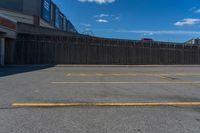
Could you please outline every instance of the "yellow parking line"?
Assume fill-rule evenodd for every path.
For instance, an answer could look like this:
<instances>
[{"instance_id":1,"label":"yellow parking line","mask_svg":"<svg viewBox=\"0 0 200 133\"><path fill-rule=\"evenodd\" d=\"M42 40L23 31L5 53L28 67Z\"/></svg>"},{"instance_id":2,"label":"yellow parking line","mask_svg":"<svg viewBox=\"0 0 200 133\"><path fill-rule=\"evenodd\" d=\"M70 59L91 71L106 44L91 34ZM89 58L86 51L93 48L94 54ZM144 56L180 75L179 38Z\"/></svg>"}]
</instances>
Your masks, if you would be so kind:
<instances>
[{"instance_id":1,"label":"yellow parking line","mask_svg":"<svg viewBox=\"0 0 200 133\"><path fill-rule=\"evenodd\" d=\"M96 73L95 76L104 76L105 74L100 73Z\"/></svg>"},{"instance_id":2,"label":"yellow parking line","mask_svg":"<svg viewBox=\"0 0 200 133\"><path fill-rule=\"evenodd\" d=\"M80 76L86 76L88 75L84 73L80 73Z\"/></svg>"},{"instance_id":3,"label":"yellow parking line","mask_svg":"<svg viewBox=\"0 0 200 133\"><path fill-rule=\"evenodd\" d=\"M67 77L69 77L73 75L69 73L70 74L66 74Z\"/></svg>"},{"instance_id":4,"label":"yellow parking line","mask_svg":"<svg viewBox=\"0 0 200 133\"><path fill-rule=\"evenodd\" d=\"M156 74L150 73L105 73L107 74L103 73L74 73L72 74L70 73L65 75L68 77L71 76L200 76L200 74L198 73L154 73Z\"/></svg>"},{"instance_id":5,"label":"yellow parking line","mask_svg":"<svg viewBox=\"0 0 200 133\"><path fill-rule=\"evenodd\" d=\"M183 106L196 105L200 105L200 102L129 102L125 103L119 102L110 102L106 103L102 102L86 103L82 103L79 102L75 103L13 103L12 106L17 107L65 107L82 106L177 106L175 105Z\"/></svg>"},{"instance_id":6,"label":"yellow parking line","mask_svg":"<svg viewBox=\"0 0 200 133\"><path fill-rule=\"evenodd\" d=\"M137 76L137 74L135 73L129 73L126 75L131 76ZM125 74L124 73L124 75L125 75Z\"/></svg>"},{"instance_id":7,"label":"yellow parking line","mask_svg":"<svg viewBox=\"0 0 200 133\"><path fill-rule=\"evenodd\" d=\"M125 74L113 73L112 72L111 76L123 76Z\"/></svg>"},{"instance_id":8,"label":"yellow parking line","mask_svg":"<svg viewBox=\"0 0 200 133\"><path fill-rule=\"evenodd\" d=\"M181 82L50 82L53 84L200 84L200 81L183 82L179 81Z\"/></svg>"},{"instance_id":9,"label":"yellow parking line","mask_svg":"<svg viewBox=\"0 0 200 133\"><path fill-rule=\"evenodd\" d=\"M165 75L161 76L163 75L158 75L160 76L156 76L162 79L171 80L177 79L176 78L164 76Z\"/></svg>"}]
</instances>

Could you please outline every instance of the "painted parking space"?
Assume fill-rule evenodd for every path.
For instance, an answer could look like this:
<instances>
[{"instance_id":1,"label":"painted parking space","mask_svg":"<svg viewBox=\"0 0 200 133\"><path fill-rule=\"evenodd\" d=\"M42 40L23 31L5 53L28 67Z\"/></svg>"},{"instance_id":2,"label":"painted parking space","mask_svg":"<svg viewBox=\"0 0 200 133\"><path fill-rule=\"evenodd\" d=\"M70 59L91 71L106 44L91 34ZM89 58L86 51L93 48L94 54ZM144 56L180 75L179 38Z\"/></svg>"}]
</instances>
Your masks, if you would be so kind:
<instances>
[{"instance_id":1,"label":"painted parking space","mask_svg":"<svg viewBox=\"0 0 200 133\"><path fill-rule=\"evenodd\" d=\"M134 82L50 82L53 84L200 84L200 81L196 81L190 82L191 81L183 82L136 82L132 81Z\"/></svg>"},{"instance_id":2,"label":"painted parking space","mask_svg":"<svg viewBox=\"0 0 200 133\"><path fill-rule=\"evenodd\" d=\"M186 73L182 72L184 73L68 73L64 76L69 77L85 77L89 76L87 77L94 76L123 76L121 77L126 76L200 76L200 73Z\"/></svg>"},{"instance_id":3,"label":"painted parking space","mask_svg":"<svg viewBox=\"0 0 200 133\"><path fill-rule=\"evenodd\" d=\"M146 106L195 106L200 105L200 102L125 102L101 102L97 103L93 102L76 102L77 103L73 102L75 103L13 103L12 106L17 107L72 107L77 106L81 107L82 106L100 106L98 107L106 106L110 107L115 106Z\"/></svg>"}]
</instances>

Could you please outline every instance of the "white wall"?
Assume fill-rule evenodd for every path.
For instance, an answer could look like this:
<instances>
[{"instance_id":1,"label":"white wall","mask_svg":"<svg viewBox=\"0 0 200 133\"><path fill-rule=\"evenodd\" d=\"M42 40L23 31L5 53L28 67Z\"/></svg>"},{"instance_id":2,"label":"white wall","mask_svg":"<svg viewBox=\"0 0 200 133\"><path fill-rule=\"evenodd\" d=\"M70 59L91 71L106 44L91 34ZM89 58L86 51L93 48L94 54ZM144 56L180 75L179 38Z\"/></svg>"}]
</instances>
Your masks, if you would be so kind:
<instances>
[{"instance_id":1,"label":"white wall","mask_svg":"<svg viewBox=\"0 0 200 133\"><path fill-rule=\"evenodd\" d=\"M44 20L40 19L40 26L45 27L51 28L55 29L56 28L52 26L46 22Z\"/></svg>"},{"instance_id":2,"label":"white wall","mask_svg":"<svg viewBox=\"0 0 200 133\"><path fill-rule=\"evenodd\" d=\"M34 24L34 17L32 16L23 14L10 11L4 10L0 10L0 13L10 18L16 20L14 21L21 22L30 24Z\"/></svg>"},{"instance_id":3,"label":"white wall","mask_svg":"<svg viewBox=\"0 0 200 133\"><path fill-rule=\"evenodd\" d=\"M30 24L34 24L34 18L33 16L20 13L9 11L5 10L1 10L0 8L0 14L4 14L3 15L16 21L19 22ZM55 28L43 20L41 18L40 21L40 26L44 27L53 28Z\"/></svg>"}]
</instances>

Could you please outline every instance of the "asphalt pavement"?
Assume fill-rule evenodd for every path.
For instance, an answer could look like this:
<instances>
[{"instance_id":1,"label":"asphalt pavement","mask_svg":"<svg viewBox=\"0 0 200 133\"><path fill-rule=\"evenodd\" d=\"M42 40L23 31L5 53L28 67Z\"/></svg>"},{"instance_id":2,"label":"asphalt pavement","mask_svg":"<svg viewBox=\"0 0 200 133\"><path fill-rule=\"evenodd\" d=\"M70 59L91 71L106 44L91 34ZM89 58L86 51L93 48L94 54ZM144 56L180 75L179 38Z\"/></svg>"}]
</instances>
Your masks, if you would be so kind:
<instances>
[{"instance_id":1,"label":"asphalt pavement","mask_svg":"<svg viewBox=\"0 0 200 133\"><path fill-rule=\"evenodd\" d=\"M0 133L89 133L200 133L200 66L41 66L37 66L14 66L0 67Z\"/></svg>"}]
</instances>

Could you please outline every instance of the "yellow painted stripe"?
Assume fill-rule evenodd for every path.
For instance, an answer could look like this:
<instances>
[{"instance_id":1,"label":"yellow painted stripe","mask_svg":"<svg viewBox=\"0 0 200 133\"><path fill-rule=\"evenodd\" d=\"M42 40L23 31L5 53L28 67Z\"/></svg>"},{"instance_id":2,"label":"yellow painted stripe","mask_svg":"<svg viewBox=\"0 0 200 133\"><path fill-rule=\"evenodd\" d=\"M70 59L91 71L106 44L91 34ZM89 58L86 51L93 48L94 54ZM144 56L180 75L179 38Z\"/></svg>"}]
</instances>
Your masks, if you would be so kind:
<instances>
[{"instance_id":1,"label":"yellow painted stripe","mask_svg":"<svg viewBox=\"0 0 200 133\"><path fill-rule=\"evenodd\" d=\"M180 82L182 81L178 82L50 82L53 84L200 84L200 81L195 81L191 82L193 81L189 82L190 81L186 82Z\"/></svg>"},{"instance_id":2,"label":"yellow painted stripe","mask_svg":"<svg viewBox=\"0 0 200 133\"><path fill-rule=\"evenodd\" d=\"M72 76L72 74L68 73L70 74L66 74L67 77Z\"/></svg>"},{"instance_id":3,"label":"yellow painted stripe","mask_svg":"<svg viewBox=\"0 0 200 133\"><path fill-rule=\"evenodd\" d=\"M120 73L110 73L112 74L106 73L108 74L102 73L95 73L97 74L91 73L74 73L70 74L66 74L67 77L72 76L76 77L79 76L77 77L82 76L200 76L200 73L159 73L155 74L147 73L122 73L124 74Z\"/></svg>"},{"instance_id":4,"label":"yellow painted stripe","mask_svg":"<svg viewBox=\"0 0 200 133\"><path fill-rule=\"evenodd\" d=\"M200 102L150 102L152 103L148 102L131 102L133 103L129 102L125 103L117 102L116 103L112 102L112 103L110 102L106 103L100 102L98 103L13 103L12 106L17 107L65 107L82 106L173 106L177 105L181 106L198 105L200 105Z\"/></svg>"}]
</instances>

